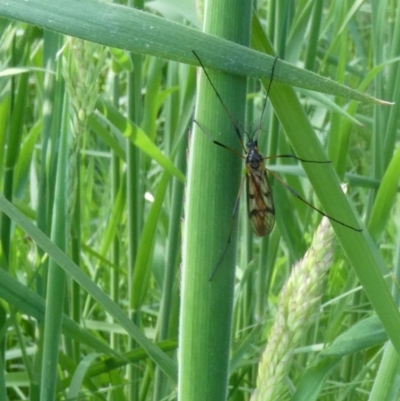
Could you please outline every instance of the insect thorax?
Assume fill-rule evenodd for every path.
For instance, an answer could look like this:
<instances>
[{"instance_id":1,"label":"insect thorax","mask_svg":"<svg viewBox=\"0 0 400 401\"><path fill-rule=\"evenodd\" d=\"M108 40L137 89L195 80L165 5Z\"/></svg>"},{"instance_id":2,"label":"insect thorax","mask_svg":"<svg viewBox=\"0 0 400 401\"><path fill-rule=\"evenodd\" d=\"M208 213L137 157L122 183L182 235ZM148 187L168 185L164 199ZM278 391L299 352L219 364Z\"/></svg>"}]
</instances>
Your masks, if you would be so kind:
<instances>
[{"instance_id":1,"label":"insect thorax","mask_svg":"<svg viewBox=\"0 0 400 401\"><path fill-rule=\"evenodd\" d=\"M259 169L259 168L263 161L263 157L262 156L259 152L257 148L257 142L255 141L249 141L247 144L248 152L246 158L246 162L251 168L256 170Z\"/></svg>"}]
</instances>

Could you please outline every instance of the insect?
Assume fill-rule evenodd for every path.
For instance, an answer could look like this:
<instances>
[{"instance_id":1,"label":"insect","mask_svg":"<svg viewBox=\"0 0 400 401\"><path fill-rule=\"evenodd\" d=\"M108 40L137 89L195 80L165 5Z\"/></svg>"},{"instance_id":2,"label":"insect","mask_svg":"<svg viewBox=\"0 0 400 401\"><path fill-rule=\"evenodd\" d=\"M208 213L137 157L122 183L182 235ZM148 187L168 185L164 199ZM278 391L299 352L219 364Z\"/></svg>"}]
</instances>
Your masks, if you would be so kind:
<instances>
[{"instance_id":1,"label":"insect","mask_svg":"<svg viewBox=\"0 0 400 401\"><path fill-rule=\"evenodd\" d=\"M244 155L218 141L212 139L208 133L198 121L193 120L205 134L211 139L213 143L235 154L245 160L245 168L246 172L241 182L232 215L228 239L217 264L211 274L209 281L212 280L228 249L231 240L234 223L244 182L246 181L246 187L247 209L249 219L256 235L262 237L269 234L273 229L275 221L275 211L273 197L267 173L271 174L287 189L296 197L317 212L333 221L360 233L363 230L347 224L333 217L328 215L304 199L275 173L265 167L265 160L273 158L290 158L298 160L302 162L323 164L330 163L330 161L316 161L303 159L291 154L286 154L273 156L263 157L259 151L258 146L258 138L270 91L273 79L274 72L278 57L276 57L272 65L271 76L262 108L260 119L256 129L249 133L244 133L249 139L245 147L240 129L223 101L214 84L210 78L198 54L193 50L193 52L209 82L227 115L240 141Z\"/></svg>"}]
</instances>

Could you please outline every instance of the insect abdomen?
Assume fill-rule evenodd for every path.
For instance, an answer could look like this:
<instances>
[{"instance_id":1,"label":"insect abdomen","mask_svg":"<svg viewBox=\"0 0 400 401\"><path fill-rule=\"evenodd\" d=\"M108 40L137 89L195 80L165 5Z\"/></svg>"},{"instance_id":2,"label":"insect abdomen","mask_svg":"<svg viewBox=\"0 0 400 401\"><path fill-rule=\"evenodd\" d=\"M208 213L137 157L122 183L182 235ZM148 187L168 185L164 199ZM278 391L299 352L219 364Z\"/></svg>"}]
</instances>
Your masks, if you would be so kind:
<instances>
[{"instance_id":1,"label":"insect abdomen","mask_svg":"<svg viewBox=\"0 0 400 401\"><path fill-rule=\"evenodd\" d=\"M259 236L265 236L271 232L273 228L275 220L275 213L272 195L266 172L263 168L255 170L248 165L246 165L247 169L246 177L247 193L247 201L248 213L254 232Z\"/></svg>"}]
</instances>

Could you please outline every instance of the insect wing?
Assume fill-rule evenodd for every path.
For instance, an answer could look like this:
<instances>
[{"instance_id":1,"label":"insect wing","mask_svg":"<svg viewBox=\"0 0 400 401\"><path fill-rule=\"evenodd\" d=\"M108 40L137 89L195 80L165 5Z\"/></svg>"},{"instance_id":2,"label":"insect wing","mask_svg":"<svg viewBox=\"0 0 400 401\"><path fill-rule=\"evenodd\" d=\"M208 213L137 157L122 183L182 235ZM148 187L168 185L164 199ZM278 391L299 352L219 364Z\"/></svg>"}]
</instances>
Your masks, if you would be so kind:
<instances>
[{"instance_id":1,"label":"insect wing","mask_svg":"<svg viewBox=\"0 0 400 401\"><path fill-rule=\"evenodd\" d=\"M247 170L246 175L247 203L248 215L255 233L259 236L264 236L270 233L274 227L275 219L275 213L273 199L271 190L267 175L266 169L264 168L256 170L247 165L246 168Z\"/></svg>"}]
</instances>

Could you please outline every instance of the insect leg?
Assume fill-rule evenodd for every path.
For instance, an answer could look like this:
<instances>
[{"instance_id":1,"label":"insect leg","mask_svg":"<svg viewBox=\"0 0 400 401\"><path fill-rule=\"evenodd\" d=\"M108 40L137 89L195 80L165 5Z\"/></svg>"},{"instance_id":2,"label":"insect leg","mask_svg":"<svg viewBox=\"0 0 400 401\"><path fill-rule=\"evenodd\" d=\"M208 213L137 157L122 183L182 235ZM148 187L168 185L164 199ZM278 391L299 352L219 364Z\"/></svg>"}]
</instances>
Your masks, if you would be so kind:
<instances>
[{"instance_id":1,"label":"insect leg","mask_svg":"<svg viewBox=\"0 0 400 401\"><path fill-rule=\"evenodd\" d=\"M200 58L194 50L192 50L193 53L203 70L203 71L207 78L213 90L225 111L227 115L230 120L232 125L234 128L235 132L239 139L241 143L241 145L244 151L246 151L238 125L232 116L221 97L216 88L204 66Z\"/></svg>"},{"instance_id":2,"label":"insect leg","mask_svg":"<svg viewBox=\"0 0 400 401\"><path fill-rule=\"evenodd\" d=\"M331 161L321 161L307 160L296 156L291 154L286 154L282 155L277 155L269 156L262 159L265 160L275 158L292 158L298 160L302 162L315 163L324 164L331 163Z\"/></svg>"},{"instance_id":3,"label":"insect leg","mask_svg":"<svg viewBox=\"0 0 400 401\"><path fill-rule=\"evenodd\" d=\"M347 224L333 217L328 215L324 212L313 205L300 196L297 191L296 191L280 178L277 174L270 170L267 171L270 173L287 189L297 198L306 204L311 208L319 213L323 216L324 216L337 223L343 226L353 230L357 232L361 232L364 230Z\"/></svg>"},{"instance_id":4,"label":"insect leg","mask_svg":"<svg viewBox=\"0 0 400 401\"><path fill-rule=\"evenodd\" d=\"M197 125L201 130L209 139L213 143L223 148L228 150L233 153L239 157L243 159L245 159L245 158L242 154L231 148L225 145L218 141L214 140L204 127L196 120L194 118L193 122L197 124Z\"/></svg>"},{"instance_id":5,"label":"insect leg","mask_svg":"<svg viewBox=\"0 0 400 401\"><path fill-rule=\"evenodd\" d=\"M232 213L228 239L224 249L216 265L209 278L209 281L213 281L212 280L215 275L217 271L217 270L222 262L231 242L231 239L235 221L239 205L240 199L241 194L244 182L247 178L247 175L245 175L242 180L234 206Z\"/></svg>"}]
</instances>

